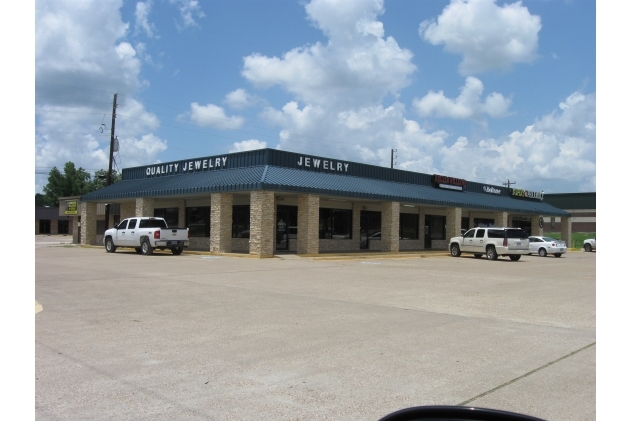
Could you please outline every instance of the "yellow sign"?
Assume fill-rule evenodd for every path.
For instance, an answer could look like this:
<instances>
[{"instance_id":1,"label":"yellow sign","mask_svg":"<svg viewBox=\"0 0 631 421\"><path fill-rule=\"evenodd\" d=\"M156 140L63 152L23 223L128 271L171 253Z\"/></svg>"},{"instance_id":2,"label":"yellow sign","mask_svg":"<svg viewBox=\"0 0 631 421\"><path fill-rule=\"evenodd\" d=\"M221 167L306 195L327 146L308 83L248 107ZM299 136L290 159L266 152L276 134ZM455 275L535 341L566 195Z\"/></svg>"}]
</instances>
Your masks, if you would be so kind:
<instances>
[{"instance_id":1,"label":"yellow sign","mask_svg":"<svg viewBox=\"0 0 631 421\"><path fill-rule=\"evenodd\" d=\"M77 215L78 211L77 200L67 200L66 203L65 215Z\"/></svg>"}]
</instances>

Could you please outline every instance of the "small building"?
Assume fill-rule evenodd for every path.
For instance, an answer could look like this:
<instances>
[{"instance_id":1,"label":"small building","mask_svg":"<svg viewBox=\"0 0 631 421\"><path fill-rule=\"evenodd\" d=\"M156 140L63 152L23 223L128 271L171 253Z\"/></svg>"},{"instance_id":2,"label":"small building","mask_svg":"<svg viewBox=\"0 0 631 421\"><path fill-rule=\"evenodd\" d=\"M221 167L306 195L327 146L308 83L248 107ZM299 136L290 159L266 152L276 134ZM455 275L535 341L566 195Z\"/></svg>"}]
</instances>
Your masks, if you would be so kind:
<instances>
[{"instance_id":1,"label":"small building","mask_svg":"<svg viewBox=\"0 0 631 421\"><path fill-rule=\"evenodd\" d=\"M68 230L65 234L73 234L73 244L81 244L81 234L80 230L81 224L81 218L80 213L81 203L80 196L72 196L70 197L63 197L59 198L59 208L50 208L57 212L58 218L64 218L67 220ZM96 230L98 234L95 240L97 242L102 242L102 235L105 230L105 203L98 203L96 209ZM108 226L112 227L120 221L120 206L117 204L110 204L110 222Z\"/></svg>"},{"instance_id":2,"label":"small building","mask_svg":"<svg viewBox=\"0 0 631 421\"><path fill-rule=\"evenodd\" d=\"M60 215L57 207L46 207L48 206L41 207L35 206L35 235L45 234L49 235L66 234L72 234L71 217L64 215Z\"/></svg>"},{"instance_id":3,"label":"small building","mask_svg":"<svg viewBox=\"0 0 631 421\"><path fill-rule=\"evenodd\" d=\"M571 193L549 194L545 196L544 201L571 214L572 232L596 233L596 192L582 192L580 193ZM544 232L560 232L559 218L552 217L544 218Z\"/></svg>"},{"instance_id":4,"label":"small building","mask_svg":"<svg viewBox=\"0 0 631 421\"><path fill-rule=\"evenodd\" d=\"M571 237L570 214L542 200L543 193L480 183L443 175L419 173L329 158L270 149L251 151L176 161L123 169L122 181L80 197L81 244L100 244L99 204L119 204L119 220L146 215L164 217L169 225L188 227L191 248L220 253L239 252L268 257L282 251L292 251L301 254L366 250L390 252L433 249L447 250L448 239L461 234L461 230L479 226L506 226L523 228L530 234L543 234L544 217L559 217L563 239Z\"/></svg>"}]
</instances>

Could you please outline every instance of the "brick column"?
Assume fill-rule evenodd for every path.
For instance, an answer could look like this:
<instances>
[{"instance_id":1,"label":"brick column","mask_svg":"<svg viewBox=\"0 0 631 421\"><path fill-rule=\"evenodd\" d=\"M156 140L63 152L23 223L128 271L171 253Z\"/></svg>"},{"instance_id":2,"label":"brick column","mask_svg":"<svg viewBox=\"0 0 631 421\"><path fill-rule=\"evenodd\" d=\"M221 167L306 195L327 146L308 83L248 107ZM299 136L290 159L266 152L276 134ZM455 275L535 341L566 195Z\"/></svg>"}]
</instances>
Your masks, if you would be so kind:
<instances>
[{"instance_id":1,"label":"brick column","mask_svg":"<svg viewBox=\"0 0 631 421\"><path fill-rule=\"evenodd\" d=\"M561 217L561 240L565 241L568 248L575 246L572 244L572 232L571 217ZM583 245L579 245L580 248Z\"/></svg>"},{"instance_id":2,"label":"brick column","mask_svg":"<svg viewBox=\"0 0 631 421\"><path fill-rule=\"evenodd\" d=\"M137 198L135 206L135 217L154 217L154 206L155 200L151 198Z\"/></svg>"},{"instance_id":3,"label":"brick column","mask_svg":"<svg viewBox=\"0 0 631 421\"><path fill-rule=\"evenodd\" d=\"M539 227L539 219L544 217L541 215L531 216L531 235L536 236L542 236L543 234L543 227Z\"/></svg>"},{"instance_id":4,"label":"brick column","mask_svg":"<svg viewBox=\"0 0 631 421\"><path fill-rule=\"evenodd\" d=\"M354 202L352 209L352 231L351 233L353 241L353 250L360 250L361 234L361 205Z\"/></svg>"},{"instance_id":5,"label":"brick column","mask_svg":"<svg viewBox=\"0 0 631 421\"><path fill-rule=\"evenodd\" d=\"M97 219L96 215L97 211L97 204L94 202L81 202L81 245L96 245L96 233Z\"/></svg>"},{"instance_id":6,"label":"brick column","mask_svg":"<svg viewBox=\"0 0 631 421\"><path fill-rule=\"evenodd\" d=\"M178 200L178 227L182 228L186 227L186 201L184 200Z\"/></svg>"},{"instance_id":7,"label":"brick column","mask_svg":"<svg viewBox=\"0 0 631 421\"><path fill-rule=\"evenodd\" d=\"M319 196L308 194L298 196L298 217L297 246L297 254L315 254L319 253Z\"/></svg>"},{"instance_id":8,"label":"brick column","mask_svg":"<svg viewBox=\"0 0 631 421\"><path fill-rule=\"evenodd\" d=\"M497 212L493 214L495 226L500 227L507 227L508 220L508 216L507 212Z\"/></svg>"},{"instance_id":9,"label":"brick column","mask_svg":"<svg viewBox=\"0 0 631 421\"><path fill-rule=\"evenodd\" d=\"M249 243L250 254L258 255L260 257L273 257L274 250L275 214L275 202L274 193L270 191L252 191L250 198L250 238Z\"/></svg>"},{"instance_id":10,"label":"brick column","mask_svg":"<svg viewBox=\"0 0 631 421\"><path fill-rule=\"evenodd\" d=\"M120 218L121 222L124 219L130 218L136 216L136 203L134 202L125 202L120 204Z\"/></svg>"},{"instance_id":11,"label":"brick column","mask_svg":"<svg viewBox=\"0 0 631 421\"><path fill-rule=\"evenodd\" d=\"M381 251L395 252L399 252L399 239L400 217L400 202L382 202L381 240Z\"/></svg>"},{"instance_id":12,"label":"brick column","mask_svg":"<svg viewBox=\"0 0 631 421\"><path fill-rule=\"evenodd\" d=\"M233 194L229 193L213 193L211 196L211 206L210 217L211 221L210 236L210 252L221 253L228 253L232 251L232 222L233 200Z\"/></svg>"},{"instance_id":13,"label":"brick column","mask_svg":"<svg viewBox=\"0 0 631 421\"><path fill-rule=\"evenodd\" d=\"M426 212L425 208L420 207L419 210L419 218L418 222L419 226L419 240L422 247L425 248L425 220Z\"/></svg>"},{"instance_id":14,"label":"brick column","mask_svg":"<svg viewBox=\"0 0 631 421\"><path fill-rule=\"evenodd\" d=\"M461 234L461 226L462 208L456 208L447 208L446 215L446 241L453 237L460 236Z\"/></svg>"}]
</instances>

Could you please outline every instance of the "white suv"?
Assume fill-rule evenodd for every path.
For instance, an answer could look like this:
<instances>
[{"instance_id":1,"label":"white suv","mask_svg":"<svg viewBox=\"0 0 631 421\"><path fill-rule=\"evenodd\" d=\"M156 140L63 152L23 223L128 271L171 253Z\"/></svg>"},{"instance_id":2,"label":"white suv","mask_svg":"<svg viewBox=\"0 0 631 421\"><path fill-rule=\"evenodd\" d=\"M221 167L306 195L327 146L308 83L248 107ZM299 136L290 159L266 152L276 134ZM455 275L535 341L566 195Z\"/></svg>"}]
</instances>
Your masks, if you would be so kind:
<instances>
[{"instance_id":1,"label":"white suv","mask_svg":"<svg viewBox=\"0 0 631 421\"><path fill-rule=\"evenodd\" d=\"M530 253L528 236L525 231L519 228L485 227L478 227L469 230L461 236L451 238L449 242L449 248L450 254L454 257L458 257L463 253L471 253L477 258L486 255L489 260L495 260L500 256L509 256L510 260L516 261L520 259L522 255Z\"/></svg>"}]
</instances>

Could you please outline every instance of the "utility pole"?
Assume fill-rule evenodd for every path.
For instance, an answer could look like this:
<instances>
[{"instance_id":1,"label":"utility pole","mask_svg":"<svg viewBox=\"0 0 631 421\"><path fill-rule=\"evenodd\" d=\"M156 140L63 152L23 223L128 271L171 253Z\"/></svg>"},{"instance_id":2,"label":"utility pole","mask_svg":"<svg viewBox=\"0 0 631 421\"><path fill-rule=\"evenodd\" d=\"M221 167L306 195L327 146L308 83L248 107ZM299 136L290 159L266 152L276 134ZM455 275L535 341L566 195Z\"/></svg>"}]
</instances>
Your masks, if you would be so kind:
<instances>
[{"instance_id":1,"label":"utility pole","mask_svg":"<svg viewBox=\"0 0 631 421\"><path fill-rule=\"evenodd\" d=\"M512 184L516 184L516 181L511 182L509 178L506 183L503 183L503 185L508 187L509 189L511 185Z\"/></svg>"},{"instance_id":2,"label":"utility pole","mask_svg":"<svg viewBox=\"0 0 631 421\"><path fill-rule=\"evenodd\" d=\"M106 187L111 185L111 179L113 156L115 140L115 124L117 101L117 93L114 93L113 104L111 126L111 136L110 143L109 160L108 171L106 175ZM105 206L105 230L109 229L109 223L110 205L108 202Z\"/></svg>"},{"instance_id":3,"label":"utility pole","mask_svg":"<svg viewBox=\"0 0 631 421\"><path fill-rule=\"evenodd\" d=\"M396 150L398 149L391 149L391 169L395 168L394 167L394 159L397 157L393 154L398 151Z\"/></svg>"}]
</instances>

